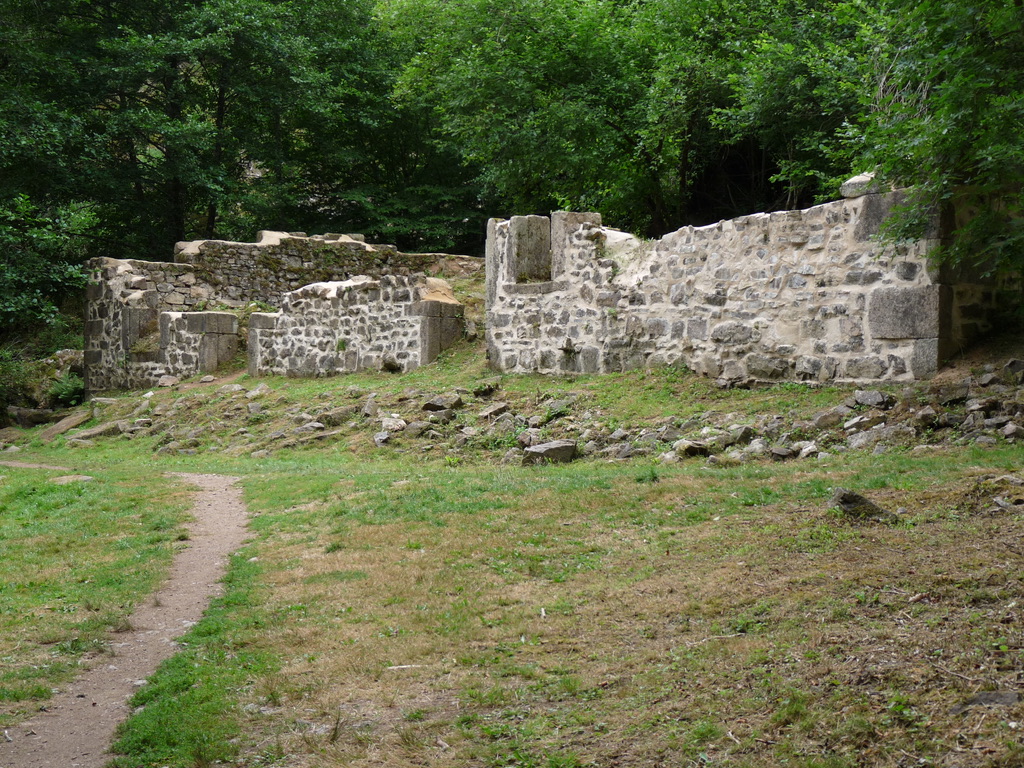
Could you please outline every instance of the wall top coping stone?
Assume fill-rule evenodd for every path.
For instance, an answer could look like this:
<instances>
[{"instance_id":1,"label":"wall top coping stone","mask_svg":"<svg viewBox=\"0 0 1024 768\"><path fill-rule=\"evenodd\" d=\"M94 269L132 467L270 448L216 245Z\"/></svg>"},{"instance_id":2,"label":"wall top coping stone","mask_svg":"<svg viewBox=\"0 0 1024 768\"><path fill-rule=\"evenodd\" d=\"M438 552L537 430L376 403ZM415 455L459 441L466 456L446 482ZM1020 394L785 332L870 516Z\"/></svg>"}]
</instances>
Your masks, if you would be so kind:
<instances>
[{"instance_id":1,"label":"wall top coping stone","mask_svg":"<svg viewBox=\"0 0 1024 768\"><path fill-rule=\"evenodd\" d=\"M342 234L330 233L322 235L307 236L305 233L262 230L258 232L256 242L248 243L236 241L209 239L207 240L181 241L175 244L174 255L176 261L187 261L188 256L198 256L211 245L229 246L266 247L278 246L287 241L302 241L341 244L368 252L375 252L381 249L390 250L395 246L383 245L374 246L366 243L363 234Z\"/></svg>"},{"instance_id":2,"label":"wall top coping stone","mask_svg":"<svg viewBox=\"0 0 1024 768\"><path fill-rule=\"evenodd\" d=\"M840 188L840 194L847 199L851 199L870 194L881 192L881 185L875 181L875 172L866 172L852 177L844 182Z\"/></svg>"}]
</instances>

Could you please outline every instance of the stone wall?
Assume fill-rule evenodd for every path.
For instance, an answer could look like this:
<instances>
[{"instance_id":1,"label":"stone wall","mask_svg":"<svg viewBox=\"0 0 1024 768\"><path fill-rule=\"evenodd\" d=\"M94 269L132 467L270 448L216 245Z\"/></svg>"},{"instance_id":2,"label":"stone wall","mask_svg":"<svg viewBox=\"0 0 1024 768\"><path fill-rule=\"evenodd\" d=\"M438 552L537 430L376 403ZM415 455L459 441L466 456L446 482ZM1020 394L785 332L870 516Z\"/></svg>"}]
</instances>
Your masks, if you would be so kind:
<instances>
[{"instance_id":1,"label":"stone wall","mask_svg":"<svg viewBox=\"0 0 1024 768\"><path fill-rule=\"evenodd\" d=\"M212 370L236 354L238 344L227 339L229 321L218 312L201 312L208 308L241 309L253 301L278 306L286 294L313 282L346 280L353 276L407 276L428 270L443 257L437 254L403 254L390 245L369 245L359 236L337 235L314 236L262 231L257 244L207 240L176 245L173 263L99 258L88 263L93 277L88 288L85 333L85 378L88 391L152 386L164 375L188 376ZM442 256L448 261L456 260L467 271L473 267L458 257Z\"/></svg>"},{"instance_id":2,"label":"stone wall","mask_svg":"<svg viewBox=\"0 0 1024 768\"><path fill-rule=\"evenodd\" d=\"M955 348L988 329L995 293L990 286L968 282L948 283L924 258L939 241L930 239L893 247L875 242L881 223L900 197L899 193L876 194L866 185L846 185L849 198L803 210L746 216L704 227L685 227L651 243L602 226L599 214L558 212L548 217L528 216L489 221L487 248L487 338L490 363L504 372L607 372L679 363L729 384L755 380L898 380L930 377Z\"/></svg>"},{"instance_id":3,"label":"stone wall","mask_svg":"<svg viewBox=\"0 0 1024 768\"><path fill-rule=\"evenodd\" d=\"M341 282L315 283L285 294L280 312L253 314L250 319L248 349L250 375L325 376L367 369L375 370L408 371L430 361L462 336L463 307L455 299L448 284L435 278L394 276L386 275L377 280L362 276Z\"/></svg>"}]
</instances>

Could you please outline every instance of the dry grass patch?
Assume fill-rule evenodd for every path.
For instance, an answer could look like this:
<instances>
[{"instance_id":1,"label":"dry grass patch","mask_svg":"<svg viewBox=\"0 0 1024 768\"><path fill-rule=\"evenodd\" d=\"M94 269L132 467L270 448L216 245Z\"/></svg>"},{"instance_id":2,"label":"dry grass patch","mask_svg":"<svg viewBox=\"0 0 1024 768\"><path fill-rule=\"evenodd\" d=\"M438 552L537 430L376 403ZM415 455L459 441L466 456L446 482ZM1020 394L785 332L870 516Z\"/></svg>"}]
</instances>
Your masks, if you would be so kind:
<instances>
[{"instance_id":1,"label":"dry grass patch","mask_svg":"<svg viewBox=\"0 0 1024 768\"><path fill-rule=\"evenodd\" d=\"M954 710L980 691L1018 691L1023 667L1018 603L1024 594L1019 543L1024 520L1011 510L989 514L986 503L1000 489L969 474L935 489L926 472L898 482L918 489L880 488L870 493L883 506L906 509L898 526L852 524L824 507L829 484L863 476L864 466L789 470L766 466L733 471L659 470L658 482L637 482L635 469L585 468L503 474L494 485L493 507L450 512L442 494L417 516L408 507L433 484L386 485L392 511L405 509L405 518L381 523L379 488L360 480L362 494L341 504L309 505L305 537L265 541L269 606L275 617L264 641L287 658L274 687L274 738L289 765L549 766L691 764L838 766L873 765L1010 765L1020 757L1021 704ZM486 484L469 470L447 493Z\"/></svg>"}]
</instances>

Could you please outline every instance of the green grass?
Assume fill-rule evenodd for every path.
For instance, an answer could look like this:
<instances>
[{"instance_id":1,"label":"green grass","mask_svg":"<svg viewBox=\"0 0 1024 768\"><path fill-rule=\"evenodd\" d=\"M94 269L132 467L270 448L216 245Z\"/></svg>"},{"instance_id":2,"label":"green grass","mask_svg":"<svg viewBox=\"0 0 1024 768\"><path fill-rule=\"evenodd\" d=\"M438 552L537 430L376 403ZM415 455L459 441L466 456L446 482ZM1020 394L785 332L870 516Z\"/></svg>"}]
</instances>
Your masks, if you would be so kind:
<instances>
[{"instance_id":1,"label":"green grass","mask_svg":"<svg viewBox=\"0 0 1024 768\"><path fill-rule=\"evenodd\" d=\"M137 469L113 468L95 471L93 480L57 485L51 479L67 472L3 467L0 487L0 623L0 718L5 724L49 696L51 687L67 680L77 670L85 655L105 651L107 632L123 627L133 607L151 591L167 571L177 541L182 537L187 497L176 492L173 483L158 477L143 485L136 481Z\"/></svg>"},{"instance_id":2,"label":"green grass","mask_svg":"<svg viewBox=\"0 0 1024 768\"><path fill-rule=\"evenodd\" d=\"M1013 605L1024 600L1018 552L1024 514L987 512L985 477L1021 471L1019 446L953 447L934 453L837 454L826 460L712 465L699 458L672 464L586 460L567 465L507 467L477 445L455 455L406 443L375 450L356 431L328 445L276 450L264 460L208 450L241 424L224 415L238 399L200 390L155 395L157 401L181 400L181 423L203 431L197 455L160 454L158 468L241 475L254 538L232 562L228 591L132 703L143 709L120 730L118 766L289 765L388 765L581 766L632 764L835 767L935 764L963 749L989 768L1018 761L1021 707L955 718L949 711L975 689L1011 689L1024 669L1024 641ZM575 379L503 376L502 393L519 413L543 415L550 400L572 392L609 427L684 422L711 409L748 423L764 412L800 419L844 399L844 389L785 386L727 393L679 369ZM360 405L372 391L395 399L412 386L411 411L423 395L472 385L490 376L477 357L459 348L434 365L402 377L365 374L333 380L271 380L265 420L250 429L273 429L291 409ZM53 464L71 460L97 476L113 465L119 478L151 477L158 436L104 439L86 453L31 443L24 454ZM898 525L854 524L827 508L836 485L859 489L888 509L906 508ZM43 696L47 678L26 665L4 684L12 697ZM177 514L163 509L147 518L146 535L174 537ZM63 497L42 495L37 516L56 532ZM59 640L80 654L91 636L73 632ZM131 519L130 495L112 502L120 519ZM120 414L140 406L137 395L109 408ZM11 471L10 476L44 478L48 472ZM87 497L86 506L104 504L102 494Z\"/></svg>"},{"instance_id":3,"label":"green grass","mask_svg":"<svg viewBox=\"0 0 1024 768\"><path fill-rule=\"evenodd\" d=\"M161 665L159 672L129 703L140 710L119 733L111 751L131 755L114 759L111 766L127 768L142 765L208 766L231 760L237 754L242 722L235 711L239 697L249 694L262 701L265 706L274 706L285 694L277 675L280 665L277 655L250 643L249 638L258 634L270 619L259 607L255 590L260 567L242 554L233 558L224 596L215 600L203 619L179 641L183 650Z\"/></svg>"}]
</instances>

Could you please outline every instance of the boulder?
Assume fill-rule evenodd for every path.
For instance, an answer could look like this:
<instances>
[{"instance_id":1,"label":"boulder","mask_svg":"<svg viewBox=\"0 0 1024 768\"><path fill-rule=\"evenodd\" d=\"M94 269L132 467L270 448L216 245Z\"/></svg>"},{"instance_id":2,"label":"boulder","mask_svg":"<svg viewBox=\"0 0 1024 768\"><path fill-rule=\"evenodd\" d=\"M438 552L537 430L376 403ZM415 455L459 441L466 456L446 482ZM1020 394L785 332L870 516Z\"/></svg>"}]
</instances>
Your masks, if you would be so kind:
<instances>
[{"instance_id":1,"label":"boulder","mask_svg":"<svg viewBox=\"0 0 1024 768\"><path fill-rule=\"evenodd\" d=\"M705 441L681 439L672 445L672 449L680 456L707 456L711 454L711 448Z\"/></svg>"},{"instance_id":2,"label":"boulder","mask_svg":"<svg viewBox=\"0 0 1024 768\"><path fill-rule=\"evenodd\" d=\"M52 441L56 437L70 430L79 426L87 421L91 418L91 413L87 411L82 411L65 417L55 424L43 430L38 437L45 443Z\"/></svg>"},{"instance_id":3,"label":"boulder","mask_svg":"<svg viewBox=\"0 0 1024 768\"><path fill-rule=\"evenodd\" d=\"M888 409L894 406L896 402L895 397L877 390L857 390L854 394L854 398L857 404L867 406L874 408Z\"/></svg>"},{"instance_id":4,"label":"boulder","mask_svg":"<svg viewBox=\"0 0 1024 768\"><path fill-rule=\"evenodd\" d=\"M436 396L423 404L422 409L426 411L435 411L452 410L460 407L464 404L461 396L457 393L452 392Z\"/></svg>"},{"instance_id":5,"label":"boulder","mask_svg":"<svg viewBox=\"0 0 1024 768\"><path fill-rule=\"evenodd\" d=\"M551 463L563 463L572 461L576 457L577 445L575 441L562 439L531 446L526 448L523 457L523 465Z\"/></svg>"},{"instance_id":6,"label":"boulder","mask_svg":"<svg viewBox=\"0 0 1024 768\"><path fill-rule=\"evenodd\" d=\"M871 429L851 435L848 440L849 448L857 450L871 448L879 444L890 445L898 445L907 444L915 438L917 432L911 427L903 423Z\"/></svg>"},{"instance_id":7,"label":"boulder","mask_svg":"<svg viewBox=\"0 0 1024 768\"><path fill-rule=\"evenodd\" d=\"M94 438L119 434L127 431L130 426L129 422L120 420L105 423L82 431L74 435L74 438L80 440L89 440Z\"/></svg>"},{"instance_id":8,"label":"boulder","mask_svg":"<svg viewBox=\"0 0 1024 768\"><path fill-rule=\"evenodd\" d=\"M504 402L497 402L499 403L494 403L479 413L479 418L485 420L489 420L493 419L509 410L508 404Z\"/></svg>"}]
</instances>

